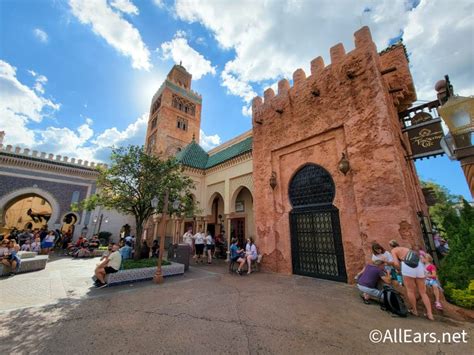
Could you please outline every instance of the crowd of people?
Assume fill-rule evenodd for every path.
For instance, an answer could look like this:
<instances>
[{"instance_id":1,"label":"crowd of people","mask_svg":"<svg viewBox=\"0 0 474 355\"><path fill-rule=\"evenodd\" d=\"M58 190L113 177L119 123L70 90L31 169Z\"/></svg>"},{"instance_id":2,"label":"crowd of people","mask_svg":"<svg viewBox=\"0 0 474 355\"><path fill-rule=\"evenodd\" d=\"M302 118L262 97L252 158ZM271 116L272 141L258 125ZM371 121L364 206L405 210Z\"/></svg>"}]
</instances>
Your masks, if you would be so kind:
<instances>
[{"instance_id":1,"label":"crowd of people","mask_svg":"<svg viewBox=\"0 0 474 355\"><path fill-rule=\"evenodd\" d=\"M206 235L199 229L196 234L192 234L192 228L190 228L183 234L183 242L188 245L196 263L203 263L207 259L207 264L212 264L213 260L219 256L223 258L227 258L227 250L225 240L225 232L220 233L214 238L209 230ZM230 247L230 261L239 264L238 268L236 271L239 275L243 275L243 270L246 264L247 266L247 274L251 274L251 264L257 260L258 256L257 248L252 237L247 239L245 247L240 245L237 239L233 238Z\"/></svg>"},{"instance_id":2,"label":"crowd of people","mask_svg":"<svg viewBox=\"0 0 474 355\"><path fill-rule=\"evenodd\" d=\"M68 234L63 235L59 230L48 230L46 225L44 227L36 229L31 229L19 230L14 228L7 234L3 236L0 236L0 257L2 266L9 268L11 276L16 274L21 264L21 259L18 255L19 251L28 252L35 252L39 254L47 255L51 253L58 242Z\"/></svg>"},{"instance_id":3,"label":"crowd of people","mask_svg":"<svg viewBox=\"0 0 474 355\"><path fill-rule=\"evenodd\" d=\"M410 313L417 316L418 314L416 299L416 290L419 293L426 310L426 317L431 320L434 320L430 300L427 294L426 287L432 288L435 296L435 308L439 310L443 309L440 299L440 295L442 288L437 276L437 269L433 262L432 256L422 250L413 250L409 248L400 246L396 240L389 241L390 252L385 250L380 244L376 243L372 244L372 262L364 267L356 276L357 286L361 294L364 303L369 304L371 299L381 302L382 290L378 287L380 283L391 284L397 284L406 288L406 292L409 304L411 308Z\"/></svg>"}]
</instances>

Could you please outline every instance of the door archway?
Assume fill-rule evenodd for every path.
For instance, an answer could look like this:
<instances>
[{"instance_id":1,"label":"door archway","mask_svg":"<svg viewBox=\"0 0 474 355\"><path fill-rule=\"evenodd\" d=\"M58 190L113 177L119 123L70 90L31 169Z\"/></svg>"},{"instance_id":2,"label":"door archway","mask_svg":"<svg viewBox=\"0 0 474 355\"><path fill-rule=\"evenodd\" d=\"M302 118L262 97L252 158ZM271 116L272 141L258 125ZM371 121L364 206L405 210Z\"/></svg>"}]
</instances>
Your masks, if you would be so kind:
<instances>
[{"instance_id":1,"label":"door archway","mask_svg":"<svg viewBox=\"0 0 474 355\"><path fill-rule=\"evenodd\" d=\"M313 164L309 164L302 167L291 179L289 187L289 198L293 208L290 214L290 225L293 273L308 276L333 280L347 282L338 209L333 204L335 193L335 184L330 174L323 167Z\"/></svg>"}]
</instances>

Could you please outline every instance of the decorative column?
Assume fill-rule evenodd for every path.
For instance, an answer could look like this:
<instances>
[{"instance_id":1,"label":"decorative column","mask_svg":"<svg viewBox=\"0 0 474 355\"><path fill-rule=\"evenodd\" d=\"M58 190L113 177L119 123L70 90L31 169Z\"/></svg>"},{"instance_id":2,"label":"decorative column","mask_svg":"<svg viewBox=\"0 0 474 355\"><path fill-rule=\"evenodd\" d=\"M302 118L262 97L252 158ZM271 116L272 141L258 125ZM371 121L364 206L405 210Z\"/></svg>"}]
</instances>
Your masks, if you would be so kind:
<instances>
[{"instance_id":1,"label":"decorative column","mask_svg":"<svg viewBox=\"0 0 474 355\"><path fill-rule=\"evenodd\" d=\"M227 261L230 261L230 253L231 235L231 219L229 218L229 214L225 214L224 217L225 218L224 225L226 226L225 229L226 236L227 242Z\"/></svg>"}]
</instances>

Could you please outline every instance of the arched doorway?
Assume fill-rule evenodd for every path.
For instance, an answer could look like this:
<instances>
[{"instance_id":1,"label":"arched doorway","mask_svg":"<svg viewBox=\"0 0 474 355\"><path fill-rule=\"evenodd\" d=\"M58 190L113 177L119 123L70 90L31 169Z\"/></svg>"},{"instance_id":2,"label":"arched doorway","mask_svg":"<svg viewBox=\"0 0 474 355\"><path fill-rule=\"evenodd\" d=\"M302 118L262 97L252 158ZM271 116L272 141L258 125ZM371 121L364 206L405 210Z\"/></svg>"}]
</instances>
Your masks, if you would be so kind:
<instances>
[{"instance_id":1,"label":"arched doorway","mask_svg":"<svg viewBox=\"0 0 474 355\"><path fill-rule=\"evenodd\" d=\"M211 197L209 204L209 210L210 214L208 215L207 226L207 231L202 231L206 233L208 232L214 237L222 232L223 228L224 214L224 199L220 194L216 192Z\"/></svg>"},{"instance_id":2,"label":"arched doorway","mask_svg":"<svg viewBox=\"0 0 474 355\"><path fill-rule=\"evenodd\" d=\"M52 208L50 204L46 199L39 195L31 193L32 194L24 194L13 199L4 207L4 224L7 229L11 229L15 228L20 230L41 228L49 223L52 213Z\"/></svg>"},{"instance_id":3,"label":"arched doorway","mask_svg":"<svg viewBox=\"0 0 474 355\"><path fill-rule=\"evenodd\" d=\"M333 280L346 282L347 278L344 260L344 256L338 209L333 204L335 193L335 185L331 176L324 168L314 164L309 164L302 167L293 177L289 186L289 197L293 208L290 214L290 223L293 273L302 275Z\"/></svg>"},{"instance_id":4,"label":"arched doorway","mask_svg":"<svg viewBox=\"0 0 474 355\"><path fill-rule=\"evenodd\" d=\"M251 192L247 186L241 186L236 189L231 199L232 206L231 207L231 220L229 237L238 239L239 246L244 247L246 243L246 238L250 237L254 237L253 203L253 197Z\"/></svg>"}]
</instances>

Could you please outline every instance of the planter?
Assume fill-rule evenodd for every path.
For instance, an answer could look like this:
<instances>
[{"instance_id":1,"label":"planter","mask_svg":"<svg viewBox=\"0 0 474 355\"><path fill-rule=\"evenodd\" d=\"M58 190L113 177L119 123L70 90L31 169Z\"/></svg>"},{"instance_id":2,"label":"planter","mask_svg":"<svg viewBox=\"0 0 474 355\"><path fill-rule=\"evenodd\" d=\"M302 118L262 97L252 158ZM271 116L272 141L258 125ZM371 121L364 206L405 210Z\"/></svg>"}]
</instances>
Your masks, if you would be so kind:
<instances>
[{"instance_id":1,"label":"planter","mask_svg":"<svg viewBox=\"0 0 474 355\"><path fill-rule=\"evenodd\" d=\"M157 269L157 267L149 267L145 268L141 268L125 270L121 270L116 273L106 275L106 281L109 286L120 284L133 282L144 281L153 279ZM162 267L163 276L165 277L184 274L184 265L182 264L172 262L171 265L166 265Z\"/></svg>"}]
</instances>

